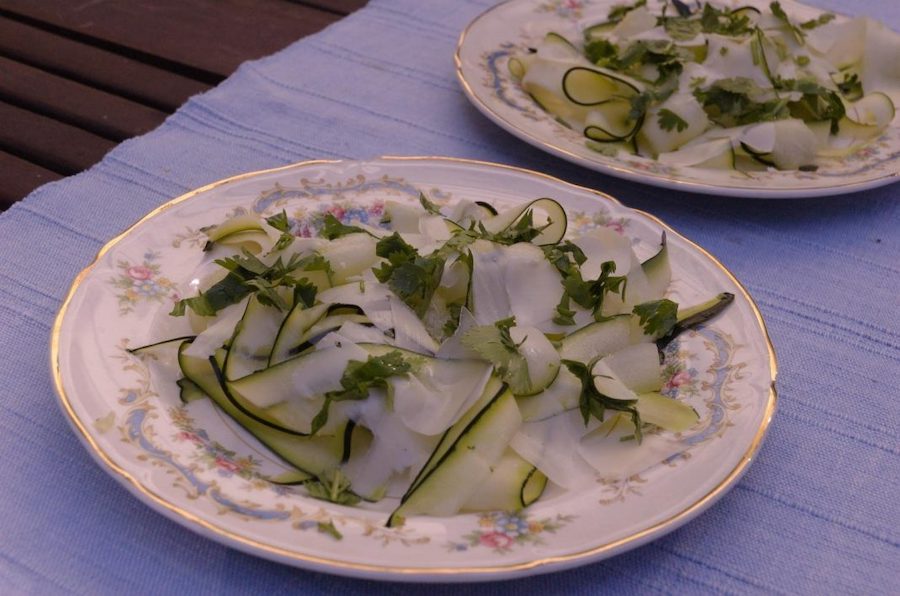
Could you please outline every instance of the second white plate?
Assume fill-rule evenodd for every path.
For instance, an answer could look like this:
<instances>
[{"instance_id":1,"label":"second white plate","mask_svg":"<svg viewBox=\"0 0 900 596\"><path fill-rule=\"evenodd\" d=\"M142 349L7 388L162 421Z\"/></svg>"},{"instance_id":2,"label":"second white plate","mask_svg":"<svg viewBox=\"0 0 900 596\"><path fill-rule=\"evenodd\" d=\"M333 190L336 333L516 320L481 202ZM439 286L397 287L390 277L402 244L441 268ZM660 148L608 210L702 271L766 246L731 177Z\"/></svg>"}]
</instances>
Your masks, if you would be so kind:
<instances>
[{"instance_id":1,"label":"second white plate","mask_svg":"<svg viewBox=\"0 0 900 596\"><path fill-rule=\"evenodd\" d=\"M572 39L581 37L579 25L589 14L601 21L613 5L621 4L620 0L509 0L490 9L475 19L461 34L456 56L457 75L468 98L484 115L515 136L554 155L600 172L643 183L697 193L754 198L797 198L844 194L889 184L900 179L900 112L884 135L853 155L833 161L814 172L788 171L743 172L667 166L651 159L625 154L610 157L587 148L583 135L557 122L554 117L541 109L510 76L507 65L509 57L534 45L550 31L556 31ZM823 12L791 0L783 0L782 5L791 14L807 20ZM741 0L740 5L768 6L768 0Z\"/></svg>"}]
</instances>

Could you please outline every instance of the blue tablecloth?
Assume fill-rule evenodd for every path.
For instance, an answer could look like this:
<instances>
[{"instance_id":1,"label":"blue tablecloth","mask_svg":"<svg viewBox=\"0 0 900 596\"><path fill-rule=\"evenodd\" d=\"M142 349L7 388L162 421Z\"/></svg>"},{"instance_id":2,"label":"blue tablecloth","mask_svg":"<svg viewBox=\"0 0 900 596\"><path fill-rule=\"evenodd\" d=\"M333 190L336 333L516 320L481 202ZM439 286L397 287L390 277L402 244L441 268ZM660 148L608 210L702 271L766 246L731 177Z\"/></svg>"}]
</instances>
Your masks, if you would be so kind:
<instances>
[{"instance_id":1,"label":"blue tablecloth","mask_svg":"<svg viewBox=\"0 0 900 596\"><path fill-rule=\"evenodd\" d=\"M357 593L398 593L411 587L347 579L303 571L249 556L202 538L156 514L125 491L90 459L57 407L48 370L48 340L54 316L74 276L91 261L100 246L150 209L188 190L226 176L312 158L367 158L384 154L465 156L532 168L611 193L628 204L656 214L715 254L748 286L765 316L780 359L780 407L758 459L738 486L700 518L656 542L606 561L558 574L465 588L479 593L658 592L885 593L900 587L900 218L900 184L844 197L790 201L759 201L696 196L630 183L579 169L524 144L490 123L466 101L454 77L453 54L460 29L490 4L489 0L374 0L362 11L268 58L246 64L215 90L194 98L154 132L122 144L88 172L42 187L0 217L0 593ZM900 29L897 0L816 0L824 8L870 14ZM459 587L427 587L432 594L454 594Z\"/></svg>"}]
</instances>

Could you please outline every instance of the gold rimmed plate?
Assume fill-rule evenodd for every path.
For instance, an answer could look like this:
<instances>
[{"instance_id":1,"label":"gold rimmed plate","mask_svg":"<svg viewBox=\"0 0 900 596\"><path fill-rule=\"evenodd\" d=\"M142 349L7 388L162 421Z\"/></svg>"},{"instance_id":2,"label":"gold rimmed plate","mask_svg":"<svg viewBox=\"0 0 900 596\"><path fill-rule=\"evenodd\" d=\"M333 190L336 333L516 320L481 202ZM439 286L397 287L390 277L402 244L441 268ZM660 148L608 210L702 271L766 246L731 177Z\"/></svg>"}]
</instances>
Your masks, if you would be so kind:
<instances>
[{"instance_id":1,"label":"gold rimmed plate","mask_svg":"<svg viewBox=\"0 0 900 596\"><path fill-rule=\"evenodd\" d=\"M771 168L766 171L749 172L669 166L652 159L621 152L610 156L590 148L581 132L568 128L539 106L510 75L508 68L509 57L535 46L548 32L555 31L571 39L579 39L584 23L602 21L618 0L595 0L591 2L565 2L558 0L508 0L486 11L472 21L461 34L456 53L457 76L467 97L482 114L513 135L551 154L596 171L637 182L684 191L733 197L758 198L798 198L846 194L886 185L900 179L900 111L885 133L852 155L824 162L816 171L779 171ZM782 5L791 14L806 21L820 15L823 11L791 0L783 0ZM767 9L769 0L748 0L740 4Z\"/></svg>"},{"instance_id":2,"label":"gold rimmed plate","mask_svg":"<svg viewBox=\"0 0 900 596\"><path fill-rule=\"evenodd\" d=\"M93 457L110 474L150 507L200 534L246 552L304 568L357 577L412 581L473 581L510 578L568 568L605 558L659 537L700 514L738 481L758 450L775 407L775 357L758 309L738 281L712 256L652 216L625 207L611 197L534 172L482 162L445 158L386 158L370 161L314 161L230 178L188 193L158 208L101 249L96 261L77 277L57 317L52 336L51 366L62 409ZM191 282L205 238L200 229L244 210L269 215L285 210L299 235L314 233L327 212L347 222L377 222L386 200L416 202L420 190L442 205L464 198L509 205L544 196L557 198L567 210L572 233L604 225L630 237L640 257L651 254L665 230L673 263L672 299L694 303L720 292L734 292L736 302L712 324L685 335L666 351L664 392L689 402L701 415L701 423L679 437L682 451L631 476L597 478L589 488L578 492L553 491L525 511L458 515L448 518L413 517L396 530L383 527L392 502L352 508L310 499L301 490L275 486L265 478L284 469L282 463L206 400L181 404L174 377L130 354L126 349L179 334L167 312Z\"/></svg>"}]
</instances>

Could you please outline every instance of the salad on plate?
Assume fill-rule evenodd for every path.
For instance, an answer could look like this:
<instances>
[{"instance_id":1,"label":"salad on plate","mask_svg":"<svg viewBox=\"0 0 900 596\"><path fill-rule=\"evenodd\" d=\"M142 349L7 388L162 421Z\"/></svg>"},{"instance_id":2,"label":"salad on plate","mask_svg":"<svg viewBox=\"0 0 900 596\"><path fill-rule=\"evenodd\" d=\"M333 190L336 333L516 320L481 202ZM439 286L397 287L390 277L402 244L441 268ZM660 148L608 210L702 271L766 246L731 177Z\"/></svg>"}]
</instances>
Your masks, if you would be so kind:
<instances>
[{"instance_id":1,"label":"salad on plate","mask_svg":"<svg viewBox=\"0 0 900 596\"><path fill-rule=\"evenodd\" d=\"M389 512L386 525L399 526L410 515L448 516L467 511L521 510L549 490L580 490L601 474L633 474L682 450L676 436L696 424L699 416L688 404L662 394L660 351L680 333L717 315L733 301L732 293L718 294L701 304L681 306L666 298L671 272L665 233L654 255L639 261L628 238L602 226L567 238L567 213L557 201L544 197L498 212L489 202L460 201L451 207L440 207L421 194L418 206L387 201L381 226L343 222L328 214L317 237L297 237L285 212L269 217L244 213L205 228L205 260L192 277L190 297L179 300L170 314L191 332L129 350L163 369L179 385L182 402L208 399L291 467L269 481L298 487L312 497L344 505L373 506Z\"/></svg>"},{"instance_id":2,"label":"salad on plate","mask_svg":"<svg viewBox=\"0 0 900 596\"><path fill-rule=\"evenodd\" d=\"M657 2L640 1L615 6L604 15L583 16L574 35L571 31L550 31L539 44L509 58L509 73L536 102L565 126L583 132L587 146L606 155L633 154L654 159L667 166L706 168L749 172L769 169L815 171L826 161L850 156L881 136L892 124L900 97L900 34L866 16L849 19L825 12L812 19L796 19L775 0L766 7L676 0Z\"/></svg>"}]
</instances>

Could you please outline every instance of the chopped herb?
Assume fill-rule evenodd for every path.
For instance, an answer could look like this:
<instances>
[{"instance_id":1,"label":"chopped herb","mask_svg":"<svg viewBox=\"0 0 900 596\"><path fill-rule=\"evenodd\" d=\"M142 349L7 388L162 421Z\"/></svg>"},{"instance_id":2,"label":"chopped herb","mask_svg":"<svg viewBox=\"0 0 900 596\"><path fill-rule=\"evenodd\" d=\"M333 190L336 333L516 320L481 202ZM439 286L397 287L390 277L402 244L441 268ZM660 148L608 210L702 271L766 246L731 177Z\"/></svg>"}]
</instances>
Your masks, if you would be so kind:
<instances>
[{"instance_id":1,"label":"chopped herb","mask_svg":"<svg viewBox=\"0 0 900 596\"><path fill-rule=\"evenodd\" d=\"M512 340L509 329L515 325L515 318L511 317L496 322L492 325L486 325L474 327L466 332L462 337L462 344L472 349L492 364L499 375L509 385L513 393L518 395L528 393L531 389L527 362L519 350L519 346Z\"/></svg>"},{"instance_id":2,"label":"chopped herb","mask_svg":"<svg viewBox=\"0 0 900 596\"><path fill-rule=\"evenodd\" d=\"M437 252L427 257L421 257L416 249L404 241L397 232L382 239L376 244L376 255L389 261L378 268L373 268L373 272L379 281L387 284L391 291L413 309L420 318L424 315L439 284L444 270L445 258Z\"/></svg>"},{"instance_id":3,"label":"chopped herb","mask_svg":"<svg viewBox=\"0 0 900 596\"><path fill-rule=\"evenodd\" d=\"M634 314L638 316L645 333L652 336L660 337L664 336L670 332L677 322L677 315L678 307L677 303L667 299L646 302L635 306L633 310Z\"/></svg>"},{"instance_id":4,"label":"chopped herb","mask_svg":"<svg viewBox=\"0 0 900 596\"><path fill-rule=\"evenodd\" d=\"M579 378L581 385L581 393L579 399L579 407L585 426L587 426L592 416L602 422L605 417L606 410L610 410L627 413L630 415L635 428L635 438L640 443L642 439L642 424L639 412L636 407L636 400L620 400L611 398L598 391L593 381L594 377L589 367L583 363L571 360L563 359L562 362L572 374Z\"/></svg>"},{"instance_id":5,"label":"chopped herb","mask_svg":"<svg viewBox=\"0 0 900 596\"><path fill-rule=\"evenodd\" d=\"M317 528L319 532L327 534L331 536L337 540L341 540L343 537L341 533L337 529L331 519L327 522L317 522Z\"/></svg>"},{"instance_id":6,"label":"chopped herb","mask_svg":"<svg viewBox=\"0 0 900 596\"><path fill-rule=\"evenodd\" d=\"M772 95L771 91L760 88L752 79L740 77L719 80L704 88L694 89L694 95L703 107L710 120L726 128L764 121L783 119L789 116L788 100L783 98L767 99Z\"/></svg>"},{"instance_id":7,"label":"chopped herb","mask_svg":"<svg viewBox=\"0 0 900 596\"><path fill-rule=\"evenodd\" d=\"M798 44L803 45L805 42L805 34L803 30L794 24L781 6L779 1L775 1L770 3L769 7L772 13L793 36Z\"/></svg>"},{"instance_id":8,"label":"chopped herb","mask_svg":"<svg viewBox=\"0 0 900 596\"><path fill-rule=\"evenodd\" d=\"M615 45L605 39L602 38L585 42L584 52L586 56L592 63L596 64L607 63L616 57L618 51Z\"/></svg>"},{"instance_id":9,"label":"chopped herb","mask_svg":"<svg viewBox=\"0 0 900 596\"><path fill-rule=\"evenodd\" d=\"M690 87L694 88L698 87L702 85L706 82L706 76L697 76L691 78L689 84Z\"/></svg>"},{"instance_id":10,"label":"chopped herb","mask_svg":"<svg viewBox=\"0 0 900 596\"><path fill-rule=\"evenodd\" d=\"M795 63L799 66L804 67L810 65L810 60L809 56L803 55L799 55L794 58Z\"/></svg>"},{"instance_id":11,"label":"chopped herb","mask_svg":"<svg viewBox=\"0 0 900 596\"><path fill-rule=\"evenodd\" d=\"M688 122L681 118L679 115L672 111L666 108L659 110L658 117L658 124L663 130L670 131L676 129L679 133L688 128Z\"/></svg>"},{"instance_id":12,"label":"chopped herb","mask_svg":"<svg viewBox=\"0 0 900 596\"><path fill-rule=\"evenodd\" d=\"M244 251L243 256L236 256L215 261L230 272L225 277L198 296L177 301L169 315L183 317L188 307L200 316L211 316L223 308L239 302L252 293L257 293L261 303L283 309L289 307L278 290L283 287L292 288L305 300L310 296L310 282L301 274L306 271L325 271L330 279L331 271L329 262L320 255L312 255L301 258L297 255L292 256L286 264L280 256L270 267L248 252Z\"/></svg>"},{"instance_id":13,"label":"chopped herb","mask_svg":"<svg viewBox=\"0 0 900 596\"><path fill-rule=\"evenodd\" d=\"M803 94L801 98L788 104L791 116L807 121L818 121L831 120L831 133L836 134L838 130L838 123L846 113L844 104L838 93L809 80L797 80L776 78L775 83L776 89L787 91L797 91Z\"/></svg>"},{"instance_id":14,"label":"chopped herb","mask_svg":"<svg viewBox=\"0 0 900 596\"><path fill-rule=\"evenodd\" d=\"M459 324L459 321L463 304L459 303L452 303L447 305L449 315L442 328L444 335L448 337L454 334L458 328Z\"/></svg>"},{"instance_id":15,"label":"chopped herb","mask_svg":"<svg viewBox=\"0 0 900 596\"><path fill-rule=\"evenodd\" d=\"M313 435L327 423L331 402L352 400L356 401L366 399L371 388L378 388L389 390L387 379L394 376L405 375L413 370L413 362L405 359L400 351L394 350L381 356L369 356L366 361L350 360L340 380L341 389L326 393L324 403L319 411L312 420L310 434Z\"/></svg>"},{"instance_id":16,"label":"chopped herb","mask_svg":"<svg viewBox=\"0 0 900 596\"><path fill-rule=\"evenodd\" d=\"M516 221L505 229L495 234L489 233L479 221L479 230L483 238L499 244L510 245L522 242L530 242L537 237L547 228L553 224L552 220L548 220L546 224L537 228L533 222L533 210L527 209Z\"/></svg>"},{"instance_id":17,"label":"chopped herb","mask_svg":"<svg viewBox=\"0 0 900 596\"><path fill-rule=\"evenodd\" d=\"M350 234L359 233L369 233L362 228L355 226L345 225L331 213L326 213L323 221L323 225L319 232L319 235L329 240L333 240Z\"/></svg>"},{"instance_id":18,"label":"chopped herb","mask_svg":"<svg viewBox=\"0 0 900 596\"><path fill-rule=\"evenodd\" d=\"M839 90L844 97L851 101L854 101L862 97L863 93L862 84L858 74L844 73L843 81L837 84Z\"/></svg>"},{"instance_id":19,"label":"chopped herb","mask_svg":"<svg viewBox=\"0 0 900 596\"><path fill-rule=\"evenodd\" d=\"M719 9L706 2L700 17L701 30L705 33L713 33L722 35L735 37L752 33L754 28L750 23L749 17L740 13L726 9Z\"/></svg>"},{"instance_id":20,"label":"chopped herb","mask_svg":"<svg viewBox=\"0 0 900 596\"><path fill-rule=\"evenodd\" d=\"M615 23L620 21L630 12L638 8L645 6L648 0L637 0L634 4L628 5L617 5L612 7L607 16L608 22Z\"/></svg>"},{"instance_id":21,"label":"chopped herb","mask_svg":"<svg viewBox=\"0 0 900 596\"><path fill-rule=\"evenodd\" d=\"M804 22L799 25L801 29L806 30L811 30L828 23L835 19L836 15L832 13L824 13L818 17Z\"/></svg>"},{"instance_id":22,"label":"chopped herb","mask_svg":"<svg viewBox=\"0 0 900 596\"><path fill-rule=\"evenodd\" d=\"M275 244L273 250L282 250L291 244L294 240L294 236L291 230L291 226L290 221L284 209L281 212L266 219L266 223L282 233Z\"/></svg>"},{"instance_id":23,"label":"chopped herb","mask_svg":"<svg viewBox=\"0 0 900 596\"><path fill-rule=\"evenodd\" d=\"M335 468L331 472L323 474L313 479L303 483L310 496L314 498L334 503L345 505L354 505L360 502L360 497L351 491L350 481L342 472L339 468Z\"/></svg>"},{"instance_id":24,"label":"chopped herb","mask_svg":"<svg viewBox=\"0 0 900 596\"><path fill-rule=\"evenodd\" d=\"M429 200L424 194L425 193L419 192L419 201L424 210L428 213L434 215L441 215L440 208L434 203Z\"/></svg>"}]
</instances>

